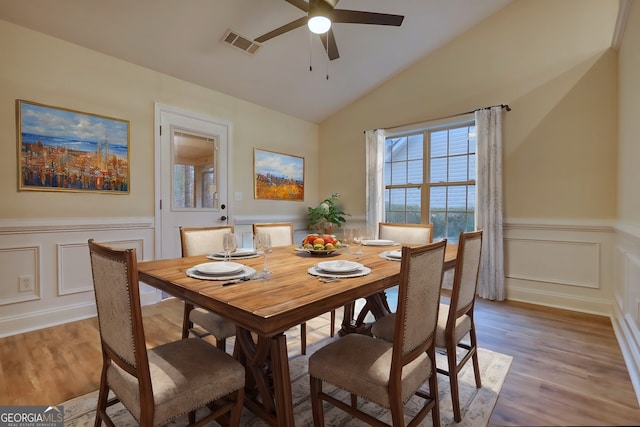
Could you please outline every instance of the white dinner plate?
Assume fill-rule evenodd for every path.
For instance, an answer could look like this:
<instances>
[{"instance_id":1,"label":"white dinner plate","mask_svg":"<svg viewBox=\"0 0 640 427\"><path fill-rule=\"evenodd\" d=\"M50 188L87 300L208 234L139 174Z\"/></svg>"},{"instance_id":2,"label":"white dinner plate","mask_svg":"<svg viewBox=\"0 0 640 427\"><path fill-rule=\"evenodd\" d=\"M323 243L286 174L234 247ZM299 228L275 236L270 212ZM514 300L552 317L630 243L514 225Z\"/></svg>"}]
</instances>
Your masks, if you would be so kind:
<instances>
[{"instance_id":1,"label":"white dinner plate","mask_svg":"<svg viewBox=\"0 0 640 427\"><path fill-rule=\"evenodd\" d=\"M317 266L313 266L308 269L307 272L314 276L340 279L341 278L351 278L363 276L367 275L371 273L371 269L365 266L363 266L355 271L347 272L339 272L341 273L333 272L328 272L317 268Z\"/></svg>"},{"instance_id":2,"label":"white dinner plate","mask_svg":"<svg viewBox=\"0 0 640 427\"><path fill-rule=\"evenodd\" d=\"M334 273L343 273L352 272L357 270L363 267L362 264L355 262L344 260L337 260L333 261L329 261L321 262L317 264L317 268L324 271Z\"/></svg>"},{"instance_id":3,"label":"white dinner plate","mask_svg":"<svg viewBox=\"0 0 640 427\"><path fill-rule=\"evenodd\" d=\"M226 275L216 275L206 274L200 273L193 267L186 270L186 275L190 277L202 280L219 281L226 281L236 279L246 279L248 280L254 277L256 273L255 269L246 266L237 273Z\"/></svg>"},{"instance_id":4,"label":"white dinner plate","mask_svg":"<svg viewBox=\"0 0 640 427\"><path fill-rule=\"evenodd\" d=\"M386 254L387 257L401 259L402 255L402 251L400 250L395 250L393 251L388 251Z\"/></svg>"},{"instance_id":5,"label":"white dinner plate","mask_svg":"<svg viewBox=\"0 0 640 427\"><path fill-rule=\"evenodd\" d=\"M393 246L398 244L398 243L392 240L388 240L376 239L374 240L364 240L363 239L362 244L368 246Z\"/></svg>"},{"instance_id":6,"label":"white dinner plate","mask_svg":"<svg viewBox=\"0 0 640 427\"><path fill-rule=\"evenodd\" d=\"M240 264L233 262L207 262L209 263L204 263L194 266L194 269L198 272L202 274L213 275L225 276L230 275L237 274L242 271L244 266Z\"/></svg>"},{"instance_id":7,"label":"white dinner plate","mask_svg":"<svg viewBox=\"0 0 640 427\"><path fill-rule=\"evenodd\" d=\"M256 254L256 250L252 248L239 248L234 252L230 253L230 257L244 257L254 255ZM222 257L226 256L226 252L222 251L223 252L216 252L212 254L216 256L217 257Z\"/></svg>"}]
</instances>

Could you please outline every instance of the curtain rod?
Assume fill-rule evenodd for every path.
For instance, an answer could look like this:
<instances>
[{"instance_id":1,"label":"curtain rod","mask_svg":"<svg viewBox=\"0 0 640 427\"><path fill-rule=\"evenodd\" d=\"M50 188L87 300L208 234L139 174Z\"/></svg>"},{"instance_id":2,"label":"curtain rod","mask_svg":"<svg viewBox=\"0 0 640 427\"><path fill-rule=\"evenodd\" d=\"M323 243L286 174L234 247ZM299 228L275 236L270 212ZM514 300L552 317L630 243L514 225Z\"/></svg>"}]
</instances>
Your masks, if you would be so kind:
<instances>
[{"instance_id":1,"label":"curtain rod","mask_svg":"<svg viewBox=\"0 0 640 427\"><path fill-rule=\"evenodd\" d=\"M496 104L496 105L478 108L474 110L447 116L425 120L419 122L403 124L399 125L391 126L384 128L377 128L373 130L386 129L391 129L401 127L416 125L423 123L439 120L447 119L474 113L477 111L487 109L498 106L504 109L507 111L511 111L511 107L507 104Z\"/></svg>"}]
</instances>

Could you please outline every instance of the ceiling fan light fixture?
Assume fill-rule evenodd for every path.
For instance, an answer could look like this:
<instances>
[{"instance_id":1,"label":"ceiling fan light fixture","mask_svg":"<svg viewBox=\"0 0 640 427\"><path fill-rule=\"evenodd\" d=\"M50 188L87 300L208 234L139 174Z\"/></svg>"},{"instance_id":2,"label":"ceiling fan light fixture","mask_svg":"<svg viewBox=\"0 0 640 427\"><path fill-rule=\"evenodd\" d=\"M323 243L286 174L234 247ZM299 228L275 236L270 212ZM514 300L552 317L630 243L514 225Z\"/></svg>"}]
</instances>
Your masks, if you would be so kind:
<instances>
[{"instance_id":1,"label":"ceiling fan light fixture","mask_svg":"<svg viewBox=\"0 0 640 427\"><path fill-rule=\"evenodd\" d=\"M319 15L309 17L308 22L308 27L310 31L316 34L323 34L329 31L331 27L331 21L328 17Z\"/></svg>"}]
</instances>

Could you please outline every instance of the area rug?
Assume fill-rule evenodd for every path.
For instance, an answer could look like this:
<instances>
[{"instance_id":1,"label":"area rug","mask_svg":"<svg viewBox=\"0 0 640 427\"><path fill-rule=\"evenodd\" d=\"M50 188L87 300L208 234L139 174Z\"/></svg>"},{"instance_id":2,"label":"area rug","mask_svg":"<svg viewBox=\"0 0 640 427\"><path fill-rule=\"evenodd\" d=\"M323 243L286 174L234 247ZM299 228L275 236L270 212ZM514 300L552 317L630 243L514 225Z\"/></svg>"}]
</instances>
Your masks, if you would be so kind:
<instances>
[{"instance_id":1,"label":"area rug","mask_svg":"<svg viewBox=\"0 0 640 427\"><path fill-rule=\"evenodd\" d=\"M462 421L457 423L453 420L452 405L448 377L438 374L438 382L440 401L441 426L480 427L487 426L499 393L512 361L512 357L507 355L480 348L479 356L482 384L482 388L476 389L471 361L467 363L459 375L460 398L462 410ZM308 357L314 350L327 343L331 339L327 339L308 347L307 356L299 355L290 358L290 369L294 406L295 425L301 427L313 426L309 394L309 380L307 370ZM78 397L63 403L65 416L65 426L74 427L93 426L95 419L95 411L97 399L97 391ZM333 407L325 407L325 426L355 427L367 426L360 421ZM108 409L117 427L133 427L138 425L128 412L120 403ZM390 412L359 398L360 404L365 411L390 424L391 420ZM269 425L245 408L241 424L243 426L258 427ZM406 420L418 410L422 400L414 396L405 407ZM327 385L323 389L348 400L348 394ZM177 427L187 425L186 416L169 424ZM446 366L446 357L438 353L436 363L440 366ZM428 415L420 425L425 426L433 425ZM219 426L216 422L209 426Z\"/></svg>"}]
</instances>

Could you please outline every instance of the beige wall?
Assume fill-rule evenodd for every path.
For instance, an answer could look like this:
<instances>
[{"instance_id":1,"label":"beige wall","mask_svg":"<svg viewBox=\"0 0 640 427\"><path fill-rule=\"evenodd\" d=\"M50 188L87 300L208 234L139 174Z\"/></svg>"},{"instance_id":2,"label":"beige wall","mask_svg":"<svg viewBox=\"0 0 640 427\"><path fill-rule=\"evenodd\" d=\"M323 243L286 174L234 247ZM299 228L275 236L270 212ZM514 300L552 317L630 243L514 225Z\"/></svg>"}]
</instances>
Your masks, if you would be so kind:
<instances>
[{"instance_id":1,"label":"beige wall","mask_svg":"<svg viewBox=\"0 0 640 427\"><path fill-rule=\"evenodd\" d=\"M538 0L534 1L515 1L504 9L339 112L320 125L321 163L331 162L334 171L320 182L320 193L342 192L346 211L356 215L365 215L364 130L424 121L502 103L510 104L513 110L504 118L504 197L506 218L611 219L616 218L616 188L617 137L617 55L609 49L619 3L609 0Z\"/></svg>"},{"instance_id":2,"label":"beige wall","mask_svg":"<svg viewBox=\"0 0 640 427\"><path fill-rule=\"evenodd\" d=\"M619 55L619 78L620 82L619 109L620 131L619 139L620 143L619 149L618 196L618 208L620 220L640 225L640 169L638 165L640 157L640 51L637 47L640 40L640 4L636 1L632 3L630 14Z\"/></svg>"},{"instance_id":3,"label":"beige wall","mask_svg":"<svg viewBox=\"0 0 640 427\"><path fill-rule=\"evenodd\" d=\"M154 102L230 121L233 126L233 191L243 192L243 200L235 204L236 215L277 213L281 215L304 215L307 205L315 205L319 199L317 188L317 166L318 126L277 112L73 45L0 20L0 55L2 62L0 69L0 183L0 219L25 218L114 217L152 217L154 213ZM131 191L129 195L112 195L79 193L17 192L15 99L20 99L128 120L130 124ZM275 202L253 199L253 147L263 148L303 157L306 161L305 202Z\"/></svg>"}]
</instances>

